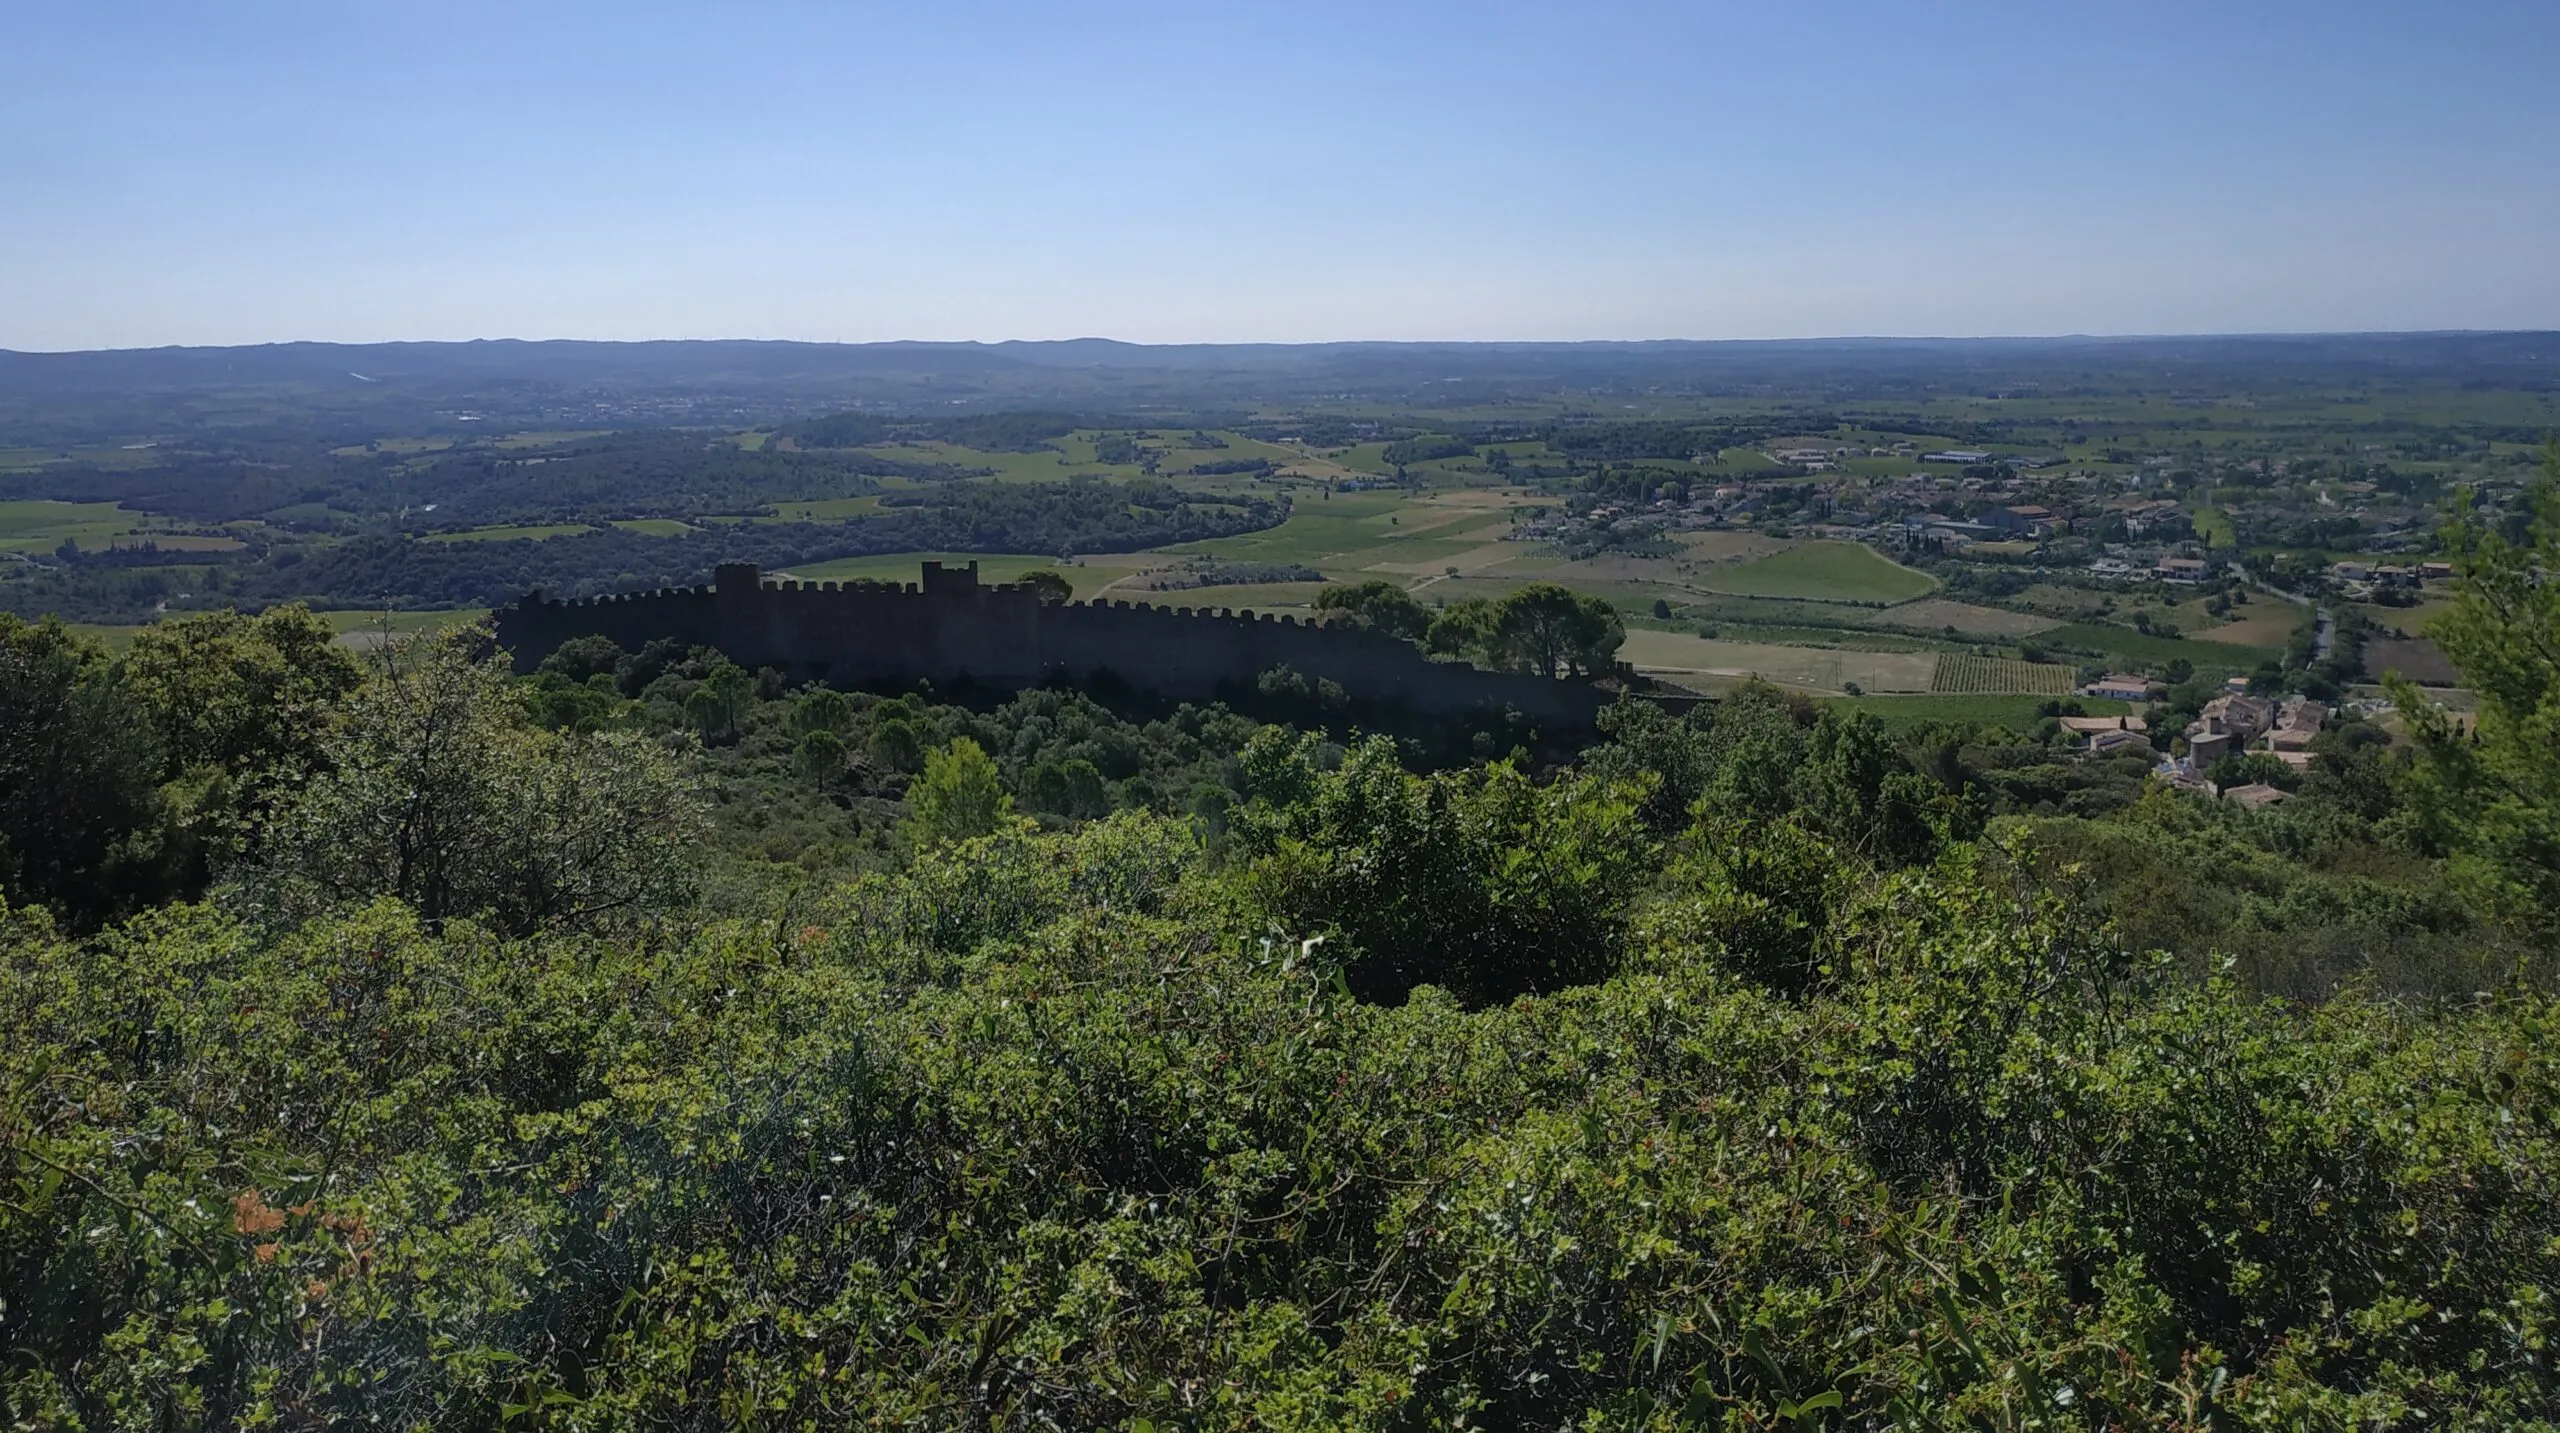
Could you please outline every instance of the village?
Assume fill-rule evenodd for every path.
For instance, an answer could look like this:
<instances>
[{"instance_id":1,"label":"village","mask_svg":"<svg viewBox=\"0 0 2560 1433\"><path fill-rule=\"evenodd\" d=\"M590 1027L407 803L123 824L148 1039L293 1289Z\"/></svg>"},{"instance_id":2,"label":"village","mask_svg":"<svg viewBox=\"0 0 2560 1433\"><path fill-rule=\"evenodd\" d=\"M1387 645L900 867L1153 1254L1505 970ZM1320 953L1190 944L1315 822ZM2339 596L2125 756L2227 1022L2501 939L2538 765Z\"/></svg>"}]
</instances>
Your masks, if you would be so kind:
<instances>
[{"instance_id":1,"label":"village","mask_svg":"<svg viewBox=\"0 0 2560 1433\"><path fill-rule=\"evenodd\" d=\"M2298 776L2309 771L2314 759L2313 746L2332 714L2328 704L2299 692L2273 699L2249 694L2247 679L2235 677L2181 730L2160 743L2143 715L2063 716L2057 720L2062 729L2084 739L2083 751L2096 758L2138 757L2154 761L2152 776L2170 787L2222 797L2253 811L2289 799L2291 792L2261 778L2216 782L2213 772L2228 758L2257 754L2280 764ZM2137 702L2156 694L2156 685L2140 677L2116 675L2084 688L2085 694Z\"/></svg>"},{"instance_id":2,"label":"village","mask_svg":"<svg viewBox=\"0 0 2560 1433\"><path fill-rule=\"evenodd\" d=\"M1521 540L1550 541L1603 534L1625 543L1681 531L1781 527L1797 537L1867 542L1885 551L2071 571L2101 582L2205 585L2241 553L2282 546L2348 553L2323 570L2288 573L2297 582L2314 577L2334 581L2349 600L2380 600L2451 576L2450 564L2425 560L2377 561L2374 556L2430 546L2434 513L2426 484L2392 479L2388 464L2243 462L2166 454L2094 464L2049 453L1996 453L1984 450L1790 440L1770 444L1751 455L1766 466L1746 476L1721 481L1699 471L1729 455L1697 453L1685 471L1638 469L1650 487L1643 500L1628 500L1614 483L1603 495L1524 518L1513 535Z\"/></svg>"},{"instance_id":3,"label":"village","mask_svg":"<svg viewBox=\"0 0 2560 1433\"><path fill-rule=\"evenodd\" d=\"M2395 475L2385 457L2337 462L2160 454L2136 461L2082 462L2051 453L1786 439L1755 450L1774 470L1726 481L1658 484L1647 501L1627 501L1628 483L1600 484L1609 496L1519 523L1516 538L1555 541L1606 539L1635 551L1685 532L1740 529L1799 539L1859 542L1949 582L1983 579L2120 594L2117 601L2176 603L2180 588L2238 603L2247 591L2291 605L2325 657L2337 608L2415 608L2452 581L2454 564L2435 558L2430 485ZM2157 725L2165 696L2186 679L2181 665L2162 662L2083 670L2078 696L2131 707L2121 715L2059 715L2057 723L2086 758L2145 760L2155 781L2258 809L2285 801L2314 763L2313 744L2338 714L2340 692L2288 690L2265 672L2229 675L2198 710L2193 695L2169 706L2171 726Z\"/></svg>"}]
</instances>

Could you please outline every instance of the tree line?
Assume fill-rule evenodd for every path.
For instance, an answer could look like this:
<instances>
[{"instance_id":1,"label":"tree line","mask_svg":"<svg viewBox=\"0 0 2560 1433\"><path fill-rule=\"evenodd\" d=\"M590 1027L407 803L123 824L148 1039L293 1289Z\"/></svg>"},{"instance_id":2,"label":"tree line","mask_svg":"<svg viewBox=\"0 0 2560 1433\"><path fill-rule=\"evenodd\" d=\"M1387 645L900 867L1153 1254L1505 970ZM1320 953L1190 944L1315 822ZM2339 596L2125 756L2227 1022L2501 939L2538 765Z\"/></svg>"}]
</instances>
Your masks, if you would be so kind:
<instances>
[{"instance_id":1,"label":"tree line","mask_svg":"<svg viewBox=\"0 0 2560 1433\"><path fill-rule=\"evenodd\" d=\"M376 532L342 539L273 544L223 563L120 570L77 562L21 574L10 588L13 605L63 612L86 621L147 622L162 605L260 607L297 601L327 608L497 606L536 588L569 597L700 584L723 562L754 562L770 570L843 557L914 551L1087 553L1129 551L1260 530L1286 519L1287 501L1250 495L1203 495L1152 483L1081 481L1047 484L960 484L898 493L880 511L832 522L736 521L704 524L689 533L667 536L613 527L551 537L438 542L403 533Z\"/></svg>"}]
</instances>

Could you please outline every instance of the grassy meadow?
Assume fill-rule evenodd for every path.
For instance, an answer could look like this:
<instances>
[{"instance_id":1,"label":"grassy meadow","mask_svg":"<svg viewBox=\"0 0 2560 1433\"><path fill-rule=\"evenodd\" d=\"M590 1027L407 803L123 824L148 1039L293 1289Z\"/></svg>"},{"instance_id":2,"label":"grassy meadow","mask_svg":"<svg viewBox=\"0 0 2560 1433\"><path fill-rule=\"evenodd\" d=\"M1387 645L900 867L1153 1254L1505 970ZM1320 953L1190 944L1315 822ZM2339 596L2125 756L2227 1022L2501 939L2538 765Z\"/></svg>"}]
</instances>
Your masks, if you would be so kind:
<instances>
[{"instance_id":1,"label":"grassy meadow","mask_svg":"<svg viewBox=\"0 0 2560 1433\"><path fill-rule=\"evenodd\" d=\"M1031 570L1053 570L1068 578L1083 596L1088 582L1096 588L1109 580L1110 572L1060 564L1055 555L923 552L854 557L810 564L800 564L769 576L809 582L863 580L913 584L919 582L921 565L929 560L960 568L976 562L982 583L1006 583Z\"/></svg>"},{"instance_id":2,"label":"grassy meadow","mask_svg":"<svg viewBox=\"0 0 2560 1433\"><path fill-rule=\"evenodd\" d=\"M1709 590L1740 595L1826 601L1889 604L1916 599L1936 590L1937 582L1925 574L1901 566L1861 543L1811 541L1713 574L1701 583Z\"/></svg>"},{"instance_id":3,"label":"grassy meadow","mask_svg":"<svg viewBox=\"0 0 2560 1433\"><path fill-rule=\"evenodd\" d=\"M32 553L51 552L67 539L79 542L85 548L104 548L114 541L135 536L137 519L142 516L111 502L72 502L48 500L0 501L0 550Z\"/></svg>"},{"instance_id":4,"label":"grassy meadow","mask_svg":"<svg viewBox=\"0 0 2560 1433\"><path fill-rule=\"evenodd\" d=\"M524 539L538 540L585 533L595 530L583 522L554 524L495 526L427 535L423 540L430 543L501 541Z\"/></svg>"}]
</instances>

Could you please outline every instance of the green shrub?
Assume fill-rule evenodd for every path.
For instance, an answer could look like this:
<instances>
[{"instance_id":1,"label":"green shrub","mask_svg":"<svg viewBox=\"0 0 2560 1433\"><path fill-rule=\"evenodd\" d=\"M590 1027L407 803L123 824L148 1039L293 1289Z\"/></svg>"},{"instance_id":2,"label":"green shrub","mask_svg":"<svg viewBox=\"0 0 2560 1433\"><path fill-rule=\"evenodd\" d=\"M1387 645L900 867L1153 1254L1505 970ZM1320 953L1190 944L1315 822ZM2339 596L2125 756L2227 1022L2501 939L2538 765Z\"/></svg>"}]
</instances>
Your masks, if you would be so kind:
<instances>
[{"instance_id":1,"label":"green shrub","mask_svg":"<svg viewBox=\"0 0 2560 1433\"><path fill-rule=\"evenodd\" d=\"M1569 777L1541 789L1507 763L1461 774L1414 778L1401 770L1391 743L1374 738L1353 748L1336 771L1319 770L1313 737L1291 743L1283 731L1267 727L1249 744L1245 759L1250 802L1233 834L1251 900L1269 919L1290 930L1333 932L1350 947L1340 954L1351 989L1366 999L1399 1000L1416 985L1439 985L1472 1005L1605 977L1627 897L1643 882L1651 844L1636 816L1646 785Z\"/></svg>"}]
</instances>

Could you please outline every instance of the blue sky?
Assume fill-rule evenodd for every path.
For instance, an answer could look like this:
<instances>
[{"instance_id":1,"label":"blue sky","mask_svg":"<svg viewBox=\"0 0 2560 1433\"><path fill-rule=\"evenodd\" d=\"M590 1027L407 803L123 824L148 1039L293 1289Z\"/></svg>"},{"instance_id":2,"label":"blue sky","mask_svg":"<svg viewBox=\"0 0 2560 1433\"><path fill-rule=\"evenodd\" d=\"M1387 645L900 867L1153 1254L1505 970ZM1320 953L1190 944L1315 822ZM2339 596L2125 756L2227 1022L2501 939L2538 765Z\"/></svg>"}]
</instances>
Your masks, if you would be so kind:
<instances>
[{"instance_id":1,"label":"blue sky","mask_svg":"<svg viewBox=\"0 0 2560 1433\"><path fill-rule=\"evenodd\" d=\"M143 3L13 0L0 49L0 347L34 349L284 340L515 337L1037 338L1100 335L1143 341L1619 338L2560 327L2560 3L2387 3L1585 3L817 4Z\"/></svg>"}]
</instances>

